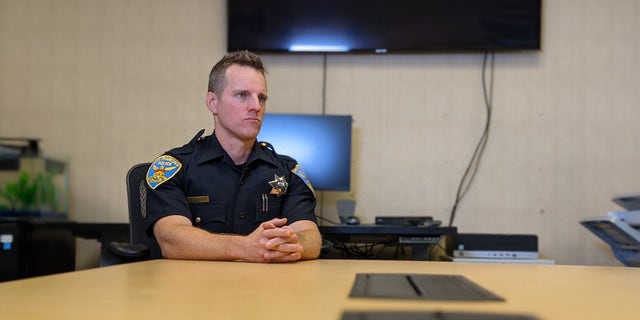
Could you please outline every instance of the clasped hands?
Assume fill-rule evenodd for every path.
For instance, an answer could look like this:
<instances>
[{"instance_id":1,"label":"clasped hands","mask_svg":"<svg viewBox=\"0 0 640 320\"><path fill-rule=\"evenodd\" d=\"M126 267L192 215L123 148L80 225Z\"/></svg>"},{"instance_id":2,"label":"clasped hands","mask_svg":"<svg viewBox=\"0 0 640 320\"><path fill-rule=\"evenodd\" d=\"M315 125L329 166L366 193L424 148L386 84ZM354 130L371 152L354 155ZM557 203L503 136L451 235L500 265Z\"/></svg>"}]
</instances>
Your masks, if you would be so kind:
<instances>
[{"instance_id":1,"label":"clasped hands","mask_svg":"<svg viewBox=\"0 0 640 320\"><path fill-rule=\"evenodd\" d=\"M253 252L253 260L260 262L291 262L301 259L304 248L301 244L298 236L292 228L286 225L287 218L274 218L274 219L264 222L250 234L247 237L252 244L249 250Z\"/></svg>"}]
</instances>

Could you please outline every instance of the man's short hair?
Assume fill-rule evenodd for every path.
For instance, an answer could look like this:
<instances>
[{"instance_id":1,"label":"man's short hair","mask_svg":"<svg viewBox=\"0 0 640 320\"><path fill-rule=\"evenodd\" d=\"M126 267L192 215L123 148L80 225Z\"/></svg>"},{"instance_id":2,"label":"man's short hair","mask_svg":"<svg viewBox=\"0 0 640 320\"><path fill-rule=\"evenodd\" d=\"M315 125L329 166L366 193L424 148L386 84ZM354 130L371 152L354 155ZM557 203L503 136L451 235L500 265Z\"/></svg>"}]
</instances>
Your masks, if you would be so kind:
<instances>
[{"instance_id":1,"label":"man's short hair","mask_svg":"<svg viewBox=\"0 0 640 320\"><path fill-rule=\"evenodd\" d=\"M265 76L266 72L261 59L257 54L244 50L227 53L219 62L217 62L210 72L208 86L208 91L213 93L220 94L226 85L225 80L226 82L225 74L228 67L232 65L237 65L250 67L260 72Z\"/></svg>"}]
</instances>

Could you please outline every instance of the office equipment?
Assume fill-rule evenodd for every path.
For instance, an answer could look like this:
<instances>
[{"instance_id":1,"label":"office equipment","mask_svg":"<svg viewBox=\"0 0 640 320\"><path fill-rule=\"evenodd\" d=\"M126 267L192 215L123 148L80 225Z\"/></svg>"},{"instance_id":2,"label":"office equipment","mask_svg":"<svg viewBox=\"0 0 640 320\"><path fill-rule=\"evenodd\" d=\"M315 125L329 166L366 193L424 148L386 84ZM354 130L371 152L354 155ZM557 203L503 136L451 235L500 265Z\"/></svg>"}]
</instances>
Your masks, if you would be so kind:
<instances>
[{"instance_id":1,"label":"office equipment","mask_svg":"<svg viewBox=\"0 0 640 320\"><path fill-rule=\"evenodd\" d=\"M640 210L640 194L634 193L631 193L627 194L623 194L612 197L612 201L624 208L625 210L630 211Z\"/></svg>"},{"instance_id":2,"label":"office equipment","mask_svg":"<svg viewBox=\"0 0 640 320\"><path fill-rule=\"evenodd\" d=\"M482 263L505 264L524 264L547 265L552 265L556 264L555 260L549 259L538 259L540 258L533 259L511 258L499 258L495 257L489 258L477 258L457 257L453 257L449 257L445 260L447 260L458 263Z\"/></svg>"},{"instance_id":3,"label":"office equipment","mask_svg":"<svg viewBox=\"0 0 640 320\"><path fill-rule=\"evenodd\" d=\"M431 0L370 0L365 2L349 1L244 0L246 1L227 1L227 50L232 51L245 49L264 52L338 52L383 53L438 51L491 50L538 50L540 46L541 18L541 0L459 0L453 1Z\"/></svg>"},{"instance_id":4,"label":"office equipment","mask_svg":"<svg viewBox=\"0 0 640 320\"><path fill-rule=\"evenodd\" d=\"M96 240L101 244L102 252L108 252L111 242L124 242L129 241L129 223L80 223L71 221L64 217L28 217L0 217L0 241L3 245L0 255L0 281L12 280L75 271L76 237L86 239ZM101 260L105 257L101 255Z\"/></svg>"},{"instance_id":5,"label":"office equipment","mask_svg":"<svg viewBox=\"0 0 640 320\"><path fill-rule=\"evenodd\" d=\"M318 226L323 239L328 240L334 244L333 258L386 258L399 259L398 255L403 252L413 260L429 260L430 247L439 243L441 236L454 234L458 231L456 227L431 227L409 226L397 226L366 224L358 225ZM390 247L395 249L394 253L384 254L384 247ZM411 252L404 252L406 246ZM378 246L383 248L374 248Z\"/></svg>"},{"instance_id":6,"label":"office equipment","mask_svg":"<svg viewBox=\"0 0 640 320\"><path fill-rule=\"evenodd\" d=\"M66 217L42 217L25 216L21 217L0 217L0 264L0 281L6 281L71 271L75 270L75 253L76 247L75 238L68 228L69 223Z\"/></svg>"},{"instance_id":7,"label":"office equipment","mask_svg":"<svg viewBox=\"0 0 640 320\"><path fill-rule=\"evenodd\" d=\"M640 211L613 211L604 216L585 218L579 222L586 228L608 244L613 252L615 257L626 266L633 267L640 267Z\"/></svg>"},{"instance_id":8,"label":"office equipment","mask_svg":"<svg viewBox=\"0 0 640 320\"><path fill-rule=\"evenodd\" d=\"M536 235L513 234L485 234L457 233L455 237L453 256L457 258L481 258L488 259L492 258L501 259L536 259L539 257L538 250L538 239Z\"/></svg>"},{"instance_id":9,"label":"office equipment","mask_svg":"<svg viewBox=\"0 0 640 320\"><path fill-rule=\"evenodd\" d=\"M323 115L266 113L264 117L258 140L270 143L278 154L288 155L296 159L316 190L346 191L350 190L352 116L348 115Z\"/></svg>"},{"instance_id":10,"label":"office equipment","mask_svg":"<svg viewBox=\"0 0 640 320\"><path fill-rule=\"evenodd\" d=\"M352 199L339 199L336 201L336 205L339 219L341 224L356 225L360 224L359 218L355 216L356 201Z\"/></svg>"},{"instance_id":11,"label":"office equipment","mask_svg":"<svg viewBox=\"0 0 640 320\"><path fill-rule=\"evenodd\" d=\"M373 273L358 273L349 296L354 297L379 298L404 299L437 300L470 301L503 301L504 299L485 289L463 276L457 275L410 274L400 273L387 274Z\"/></svg>"},{"instance_id":12,"label":"office equipment","mask_svg":"<svg viewBox=\"0 0 640 320\"><path fill-rule=\"evenodd\" d=\"M0 283L0 319L137 319L141 318L158 320L173 319L283 319L283 314L309 320L339 319L346 312L432 312L512 315L523 314L542 319L637 319L637 310L631 306L636 305L640 288L640 269L615 267L555 265L461 264L448 262L373 260L334 260L324 259L281 264L270 264L235 262L191 261L159 259ZM460 275L501 297L505 301L478 302L349 298L349 294L357 273L394 273Z\"/></svg>"},{"instance_id":13,"label":"office equipment","mask_svg":"<svg viewBox=\"0 0 640 320\"><path fill-rule=\"evenodd\" d=\"M441 223L441 221L435 220L430 216L375 216L375 224L380 225L385 225L408 226L439 226Z\"/></svg>"}]
</instances>

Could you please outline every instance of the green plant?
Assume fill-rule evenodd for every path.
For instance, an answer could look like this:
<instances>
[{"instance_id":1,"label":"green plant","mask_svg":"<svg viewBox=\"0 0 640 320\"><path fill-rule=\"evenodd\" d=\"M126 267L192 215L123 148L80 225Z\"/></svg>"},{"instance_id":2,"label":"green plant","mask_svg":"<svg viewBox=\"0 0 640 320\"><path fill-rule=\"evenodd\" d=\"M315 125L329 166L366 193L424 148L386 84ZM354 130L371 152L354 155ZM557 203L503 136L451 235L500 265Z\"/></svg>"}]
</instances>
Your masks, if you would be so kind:
<instances>
[{"instance_id":1,"label":"green plant","mask_svg":"<svg viewBox=\"0 0 640 320\"><path fill-rule=\"evenodd\" d=\"M6 202L5 206L10 210L26 210L24 211L35 210L37 211L46 210L52 211L58 208L58 202L56 189L53 180L56 172L48 172L39 174L32 180L27 172L22 172L16 182L8 181L5 186L4 190L0 190L0 197Z\"/></svg>"},{"instance_id":2,"label":"green plant","mask_svg":"<svg viewBox=\"0 0 640 320\"><path fill-rule=\"evenodd\" d=\"M34 182L37 186L36 190L37 194L37 201L40 207L40 210L52 211L56 211L59 207L59 201L57 189L54 183L54 178L57 172L55 171L50 171L48 172L42 173L37 176Z\"/></svg>"}]
</instances>

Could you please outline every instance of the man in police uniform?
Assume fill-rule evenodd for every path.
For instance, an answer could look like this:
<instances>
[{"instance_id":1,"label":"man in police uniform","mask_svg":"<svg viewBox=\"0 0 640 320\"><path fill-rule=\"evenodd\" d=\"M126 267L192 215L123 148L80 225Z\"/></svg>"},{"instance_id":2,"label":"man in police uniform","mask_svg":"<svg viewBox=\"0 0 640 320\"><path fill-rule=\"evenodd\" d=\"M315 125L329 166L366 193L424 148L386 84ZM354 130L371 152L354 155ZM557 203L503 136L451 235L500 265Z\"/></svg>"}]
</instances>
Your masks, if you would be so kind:
<instances>
[{"instance_id":1,"label":"man in police uniform","mask_svg":"<svg viewBox=\"0 0 640 320\"><path fill-rule=\"evenodd\" d=\"M204 131L200 131L188 144L171 150L154 160L147 174L147 183L150 189L148 197L147 233L155 237L165 258L215 260L240 260L258 262L286 262L317 258L320 252L321 240L314 211L316 202L313 188L294 159L276 154L268 143L258 143L256 139L261 127L267 96L265 69L259 56L246 51L228 53L211 70L205 103L214 116L214 131L211 136L201 137Z\"/></svg>"}]
</instances>

